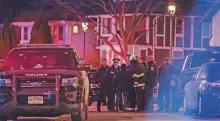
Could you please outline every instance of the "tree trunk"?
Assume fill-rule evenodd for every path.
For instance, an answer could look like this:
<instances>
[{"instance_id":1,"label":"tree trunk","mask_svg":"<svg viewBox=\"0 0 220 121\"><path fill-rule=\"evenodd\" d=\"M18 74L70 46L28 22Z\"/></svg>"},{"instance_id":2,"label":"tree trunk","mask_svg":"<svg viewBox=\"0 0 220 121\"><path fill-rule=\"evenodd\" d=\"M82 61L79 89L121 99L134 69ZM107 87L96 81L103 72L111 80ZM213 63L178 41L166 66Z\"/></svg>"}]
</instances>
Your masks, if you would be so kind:
<instances>
[{"instance_id":1,"label":"tree trunk","mask_svg":"<svg viewBox=\"0 0 220 121\"><path fill-rule=\"evenodd\" d=\"M129 63L129 59L127 58L128 52L128 45L126 45L128 44L124 45L124 50L123 57L122 57L125 61L126 65L127 64Z\"/></svg>"}]
</instances>

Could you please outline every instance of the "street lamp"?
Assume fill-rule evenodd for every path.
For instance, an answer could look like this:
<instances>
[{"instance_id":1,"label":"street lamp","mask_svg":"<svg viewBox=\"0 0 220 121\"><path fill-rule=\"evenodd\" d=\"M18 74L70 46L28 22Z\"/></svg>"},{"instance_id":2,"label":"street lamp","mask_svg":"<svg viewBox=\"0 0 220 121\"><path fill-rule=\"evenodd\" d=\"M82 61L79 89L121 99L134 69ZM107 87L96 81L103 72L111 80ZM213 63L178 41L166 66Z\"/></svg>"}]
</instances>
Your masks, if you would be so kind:
<instances>
[{"instance_id":1,"label":"street lamp","mask_svg":"<svg viewBox=\"0 0 220 121\"><path fill-rule=\"evenodd\" d=\"M82 28L82 29L84 33L84 61L85 59L86 53L85 55L86 51L85 53L86 49L86 32L88 29L88 23L86 22L84 22L81 24Z\"/></svg>"},{"instance_id":2,"label":"street lamp","mask_svg":"<svg viewBox=\"0 0 220 121\"><path fill-rule=\"evenodd\" d=\"M175 2L171 1L170 0L168 7L168 12L171 16L175 16L174 15L176 11L176 6Z\"/></svg>"},{"instance_id":3,"label":"street lamp","mask_svg":"<svg viewBox=\"0 0 220 121\"><path fill-rule=\"evenodd\" d=\"M173 28L173 17L175 14L176 10L176 6L175 2L172 1L174 0L171 0L168 5L168 12L170 16L170 29L171 27L170 32L170 61L172 64L172 60L173 48L173 31L174 33Z\"/></svg>"}]
</instances>

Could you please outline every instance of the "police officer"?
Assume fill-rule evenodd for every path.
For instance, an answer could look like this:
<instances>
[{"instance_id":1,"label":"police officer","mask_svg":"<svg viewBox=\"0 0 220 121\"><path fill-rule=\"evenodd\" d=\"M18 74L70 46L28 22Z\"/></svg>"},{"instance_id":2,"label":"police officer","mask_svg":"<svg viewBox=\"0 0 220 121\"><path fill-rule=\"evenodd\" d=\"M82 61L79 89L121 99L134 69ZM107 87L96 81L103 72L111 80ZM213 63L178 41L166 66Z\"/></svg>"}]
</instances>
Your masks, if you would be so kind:
<instances>
[{"instance_id":1,"label":"police officer","mask_svg":"<svg viewBox=\"0 0 220 121\"><path fill-rule=\"evenodd\" d=\"M132 58L131 61L133 67L132 69L134 81L134 87L136 91L137 107L136 113L137 112L144 111L144 101L143 103L144 99L143 101L144 95L144 88L145 84L146 83L142 82L142 79L144 75L144 70L145 68L143 64L139 63L138 58L136 57L130 57Z\"/></svg>"},{"instance_id":2,"label":"police officer","mask_svg":"<svg viewBox=\"0 0 220 121\"><path fill-rule=\"evenodd\" d=\"M133 80L132 73L130 71L126 71L126 66L127 65L123 64L121 66L121 71L116 73L115 77L116 83L116 111L120 111L119 106L123 100L123 110L125 113L126 109L128 100L128 92L133 86L132 82L133 82L132 78Z\"/></svg>"},{"instance_id":3,"label":"police officer","mask_svg":"<svg viewBox=\"0 0 220 121\"><path fill-rule=\"evenodd\" d=\"M106 79L107 79L107 72L109 68L109 66L107 64L107 60L105 59L102 60L102 64L101 66L96 73L94 79L100 83L100 90L98 95L97 106L97 111L100 112L101 112L101 104L104 99L107 92L108 87L108 83Z\"/></svg>"},{"instance_id":4,"label":"police officer","mask_svg":"<svg viewBox=\"0 0 220 121\"><path fill-rule=\"evenodd\" d=\"M108 104L107 106L109 111L115 111L114 107L115 101L116 103L115 99L116 95L115 92L116 94L115 89L116 85L115 84L115 76L116 72L119 72L120 70L120 64L119 66L120 59L118 58L114 58L113 60L113 64L110 68L107 73L107 81L109 82L108 85L107 96L108 94ZM120 106L120 110L122 107L123 106Z\"/></svg>"},{"instance_id":5,"label":"police officer","mask_svg":"<svg viewBox=\"0 0 220 121\"><path fill-rule=\"evenodd\" d=\"M154 61L152 56L148 56L147 59L147 65L145 69L143 81L145 82L145 101L146 99L145 104L145 110L148 112L153 112L153 107L154 109L153 102L153 89L156 84L157 68Z\"/></svg>"},{"instance_id":6,"label":"police officer","mask_svg":"<svg viewBox=\"0 0 220 121\"><path fill-rule=\"evenodd\" d=\"M173 72L173 67L169 62L169 58L166 57L164 61L165 63L159 68L158 77L159 88L158 91L158 100L159 110L157 111L163 111L165 108L165 111L169 111L170 109L170 93L171 83ZM165 101L164 100L165 97ZM165 102L165 104L163 103Z\"/></svg>"}]
</instances>

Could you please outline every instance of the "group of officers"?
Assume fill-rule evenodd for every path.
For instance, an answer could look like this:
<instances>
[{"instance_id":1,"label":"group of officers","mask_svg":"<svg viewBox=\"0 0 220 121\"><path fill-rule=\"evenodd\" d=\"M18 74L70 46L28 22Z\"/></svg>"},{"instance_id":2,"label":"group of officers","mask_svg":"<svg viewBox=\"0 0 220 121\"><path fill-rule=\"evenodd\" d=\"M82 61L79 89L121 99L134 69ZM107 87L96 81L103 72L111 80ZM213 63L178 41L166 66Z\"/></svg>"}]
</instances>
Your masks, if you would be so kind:
<instances>
[{"instance_id":1,"label":"group of officers","mask_svg":"<svg viewBox=\"0 0 220 121\"><path fill-rule=\"evenodd\" d=\"M159 82L158 99L159 111L170 111L170 97L169 93L170 89L170 83L172 79L172 75L173 67L169 62L169 58L165 58L165 62L158 70L154 60L152 56L148 56L147 58L139 58L136 56L131 56L129 59L130 63L127 65L125 64L119 65L120 59L115 57L113 60L113 64L110 68L107 64L107 60L105 59L102 60L102 64L96 73L94 79L100 83L100 91L98 95L97 106L97 111L101 113L101 105L103 101L107 96L108 101L107 102L107 107L109 111L122 111L126 112L128 111L143 112L141 111L149 112L153 112L154 108L153 94L154 86L155 88Z\"/></svg>"}]
</instances>

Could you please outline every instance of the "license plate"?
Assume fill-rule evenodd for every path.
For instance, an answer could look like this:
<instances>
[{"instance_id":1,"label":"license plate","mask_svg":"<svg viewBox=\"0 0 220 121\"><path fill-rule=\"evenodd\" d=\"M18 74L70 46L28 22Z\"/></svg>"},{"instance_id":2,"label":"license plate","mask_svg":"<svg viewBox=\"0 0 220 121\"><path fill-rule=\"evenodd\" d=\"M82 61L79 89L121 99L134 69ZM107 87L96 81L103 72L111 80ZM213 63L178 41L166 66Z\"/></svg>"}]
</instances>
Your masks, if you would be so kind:
<instances>
[{"instance_id":1,"label":"license plate","mask_svg":"<svg viewBox=\"0 0 220 121\"><path fill-rule=\"evenodd\" d=\"M29 96L28 99L28 104L43 104L43 96Z\"/></svg>"}]
</instances>

